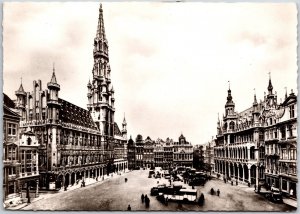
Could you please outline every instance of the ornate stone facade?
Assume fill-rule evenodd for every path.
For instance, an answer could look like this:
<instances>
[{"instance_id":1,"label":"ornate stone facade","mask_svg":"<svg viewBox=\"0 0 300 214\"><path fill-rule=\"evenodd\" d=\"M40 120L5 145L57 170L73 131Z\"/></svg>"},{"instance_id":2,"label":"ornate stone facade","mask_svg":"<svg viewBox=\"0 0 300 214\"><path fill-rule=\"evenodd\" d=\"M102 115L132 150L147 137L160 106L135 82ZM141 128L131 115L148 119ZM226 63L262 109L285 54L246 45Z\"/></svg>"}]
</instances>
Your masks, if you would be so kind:
<instances>
[{"instance_id":1,"label":"ornate stone facade","mask_svg":"<svg viewBox=\"0 0 300 214\"><path fill-rule=\"evenodd\" d=\"M227 101L225 107L225 114L222 121L218 121L216 141L216 145L214 149L215 172L222 174L226 178L234 179L244 183L249 183L259 185L266 185L267 188L271 186L295 197L297 179L296 176L296 159L297 125L297 98L293 91L287 97L287 92L282 103L278 103L277 98L277 92L273 93L273 87L270 77L268 87L268 93L264 95L264 100L258 103L255 94L253 106L239 113L235 112L235 105L232 98L230 88L228 91Z\"/></svg>"}]
</instances>

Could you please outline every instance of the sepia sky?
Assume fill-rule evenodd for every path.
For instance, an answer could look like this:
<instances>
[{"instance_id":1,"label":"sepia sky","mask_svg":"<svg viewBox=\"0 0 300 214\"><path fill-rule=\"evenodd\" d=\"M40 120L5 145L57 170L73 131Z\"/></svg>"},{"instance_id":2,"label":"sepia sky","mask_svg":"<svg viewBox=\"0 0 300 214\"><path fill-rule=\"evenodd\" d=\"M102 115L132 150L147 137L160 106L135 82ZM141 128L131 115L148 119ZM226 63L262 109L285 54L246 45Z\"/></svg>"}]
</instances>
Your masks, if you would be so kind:
<instances>
[{"instance_id":1,"label":"sepia sky","mask_svg":"<svg viewBox=\"0 0 300 214\"><path fill-rule=\"evenodd\" d=\"M137 134L142 134L145 139L148 135L153 139L169 137L176 141L181 133L193 144L207 143L216 133L218 112L221 118L224 112L229 80L236 111L241 112L252 105L255 87L258 100L262 99L267 88L270 71L274 89L278 95L278 101L284 97L286 86L289 94L292 89L297 92L297 39L297 16L296 5L292 3L183 3L111 3L103 2L106 36L108 40L112 83L115 90L115 119L120 128L125 113L128 126L128 136L135 138ZM22 77L25 91L32 91L33 80L41 79L44 89L50 80L54 62L58 82L61 86L60 97L81 107L86 108L87 100L87 82L92 77L93 57L93 40L96 34L99 9L99 3L50 3L5 3L3 17L4 91L10 98L15 99L14 91L18 89Z\"/></svg>"}]
</instances>

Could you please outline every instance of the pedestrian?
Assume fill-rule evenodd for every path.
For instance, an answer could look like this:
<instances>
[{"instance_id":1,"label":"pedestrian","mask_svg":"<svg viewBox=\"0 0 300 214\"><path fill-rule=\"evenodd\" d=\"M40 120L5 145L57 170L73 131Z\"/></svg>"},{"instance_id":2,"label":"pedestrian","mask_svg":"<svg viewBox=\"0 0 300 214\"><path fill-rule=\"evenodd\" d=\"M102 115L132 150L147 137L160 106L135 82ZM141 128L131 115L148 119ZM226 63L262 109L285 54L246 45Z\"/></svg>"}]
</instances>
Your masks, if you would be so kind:
<instances>
[{"instance_id":1,"label":"pedestrian","mask_svg":"<svg viewBox=\"0 0 300 214\"><path fill-rule=\"evenodd\" d=\"M236 180L236 186L238 186L238 180Z\"/></svg>"},{"instance_id":2,"label":"pedestrian","mask_svg":"<svg viewBox=\"0 0 300 214\"><path fill-rule=\"evenodd\" d=\"M145 203L147 208L148 208L150 203L150 199L148 197L146 198L145 199Z\"/></svg>"},{"instance_id":3,"label":"pedestrian","mask_svg":"<svg viewBox=\"0 0 300 214\"><path fill-rule=\"evenodd\" d=\"M198 203L201 207L204 203L204 195L202 192L201 195L198 200Z\"/></svg>"},{"instance_id":4,"label":"pedestrian","mask_svg":"<svg viewBox=\"0 0 300 214\"><path fill-rule=\"evenodd\" d=\"M214 189L212 187L210 193L211 191L211 195L214 195Z\"/></svg>"},{"instance_id":5,"label":"pedestrian","mask_svg":"<svg viewBox=\"0 0 300 214\"><path fill-rule=\"evenodd\" d=\"M142 194L141 197L142 203L144 203L144 194Z\"/></svg>"},{"instance_id":6,"label":"pedestrian","mask_svg":"<svg viewBox=\"0 0 300 214\"><path fill-rule=\"evenodd\" d=\"M220 190L218 188L217 193L218 197L220 194Z\"/></svg>"},{"instance_id":7,"label":"pedestrian","mask_svg":"<svg viewBox=\"0 0 300 214\"><path fill-rule=\"evenodd\" d=\"M233 181L231 181L231 185L233 186Z\"/></svg>"},{"instance_id":8,"label":"pedestrian","mask_svg":"<svg viewBox=\"0 0 300 214\"><path fill-rule=\"evenodd\" d=\"M165 201L165 205L168 206L168 197L166 197Z\"/></svg>"},{"instance_id":9,"label":"pedestrian","mask_svg":"<svg viewBox=\"0 0 300 214\"><path fill-rule=\"evenodd\" d=\"M254 186L255 192L256 190L256 183Z\"/></svg>"},{"instance_id":10,"label":"pedestrian","mask_svg":"<svg viewBox=\"0 0 300 214\"><path fill-rule=\"evenodd\" d=\"M131 211L131 208L130 203L127 208L128 211Z\"/></svg>"}]
</instances>

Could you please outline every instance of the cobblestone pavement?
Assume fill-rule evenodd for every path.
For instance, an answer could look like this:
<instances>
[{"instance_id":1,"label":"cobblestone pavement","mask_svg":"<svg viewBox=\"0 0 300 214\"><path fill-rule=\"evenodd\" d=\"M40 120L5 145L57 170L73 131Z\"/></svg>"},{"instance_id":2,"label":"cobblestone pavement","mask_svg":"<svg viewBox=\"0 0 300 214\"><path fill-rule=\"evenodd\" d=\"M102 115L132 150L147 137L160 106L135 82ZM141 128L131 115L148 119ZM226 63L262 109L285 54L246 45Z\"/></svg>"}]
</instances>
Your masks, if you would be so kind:
<instances>
[{"instance_id":1,"label":"cobblestone pavement","mask_svg":"<svg viewBox=\"0 0 300 214\"><path fill-rule=\"evenodd\" d=\"M164 178L160 179L148 178L148 170L137 170L121 175L116 175L112 178L101 183L96 183L86 187L51 195L41 200L35 202L23 208L23 210L84 210L88 211L95 210L126 210L129 203L133 211L151 210L172 211L176 210L207 211L291 211L295 209L285 204L275 204L266 200L262 196L255 193L253 189L245 186L232 186L228 183L226 184L222 181L217 179L207 182L204 187L198 187L199 191L205 194L205 204L201 207L197 205L189 204L184 204L180 209L176 203L170 201L168 206L164 205L157 201L155 197L150 195L150 188L157 185L157 181L160 183L168 183ZM146 208L141 202L140 197L142 193L147 194L150 198L150 207ZM215 189L220 189L220 196L210 195L209 192L212 187ZM125 177L129 179L125 184Z\"/></svg>"}]
</instances>

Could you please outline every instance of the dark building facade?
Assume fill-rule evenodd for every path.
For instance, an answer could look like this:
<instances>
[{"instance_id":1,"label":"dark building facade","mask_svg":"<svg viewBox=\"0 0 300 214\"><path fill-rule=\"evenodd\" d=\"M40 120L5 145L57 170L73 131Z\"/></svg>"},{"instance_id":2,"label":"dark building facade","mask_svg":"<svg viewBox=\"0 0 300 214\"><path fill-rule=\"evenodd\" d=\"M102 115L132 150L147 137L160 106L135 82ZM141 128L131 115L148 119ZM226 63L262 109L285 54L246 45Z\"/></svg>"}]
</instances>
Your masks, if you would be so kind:
<instances>
[{"instance_id":1,"label":"dark building facade","mask_svg":"<svg viewBox=\"0 0 300 214\"><path fill-rule=\"evenodd\" d=\"M38 164L40 176L39 185L41 189L58 189L62 187L72 185L79 179L94 179L108 174L118 168L127 168L127 151L126 152L127 137L126 123L120 134L115 132L116 125L114 118L115 109L114 104L115 100L114 95L114 90L111 84L108 45L105 32L102 7L100 4L98 24L96 36L94 40L94 48L93 52L94 64L92 72L92 82L88 82L87 87L88 91L87 95L88 99L87 110L77 106L63 99L59 98L59 92L61 87L57 80L54 67L51 79L47 84L46 89L43 89L41 80L33 81L33 88L32 92L25 92L22 86L16 93L16 108L21 116L20 121L20 131L23 132L29 130L35 135L40 146L38 152ZM123 153L123 160L115 162L114 154L120 157L120 152ZM114 149L115 143L120 149Z\"/></svg>"}]
</instances>

